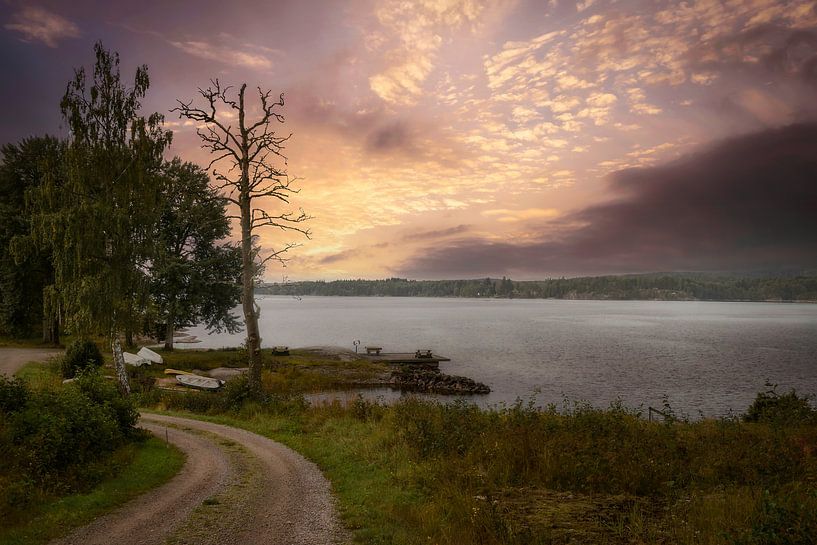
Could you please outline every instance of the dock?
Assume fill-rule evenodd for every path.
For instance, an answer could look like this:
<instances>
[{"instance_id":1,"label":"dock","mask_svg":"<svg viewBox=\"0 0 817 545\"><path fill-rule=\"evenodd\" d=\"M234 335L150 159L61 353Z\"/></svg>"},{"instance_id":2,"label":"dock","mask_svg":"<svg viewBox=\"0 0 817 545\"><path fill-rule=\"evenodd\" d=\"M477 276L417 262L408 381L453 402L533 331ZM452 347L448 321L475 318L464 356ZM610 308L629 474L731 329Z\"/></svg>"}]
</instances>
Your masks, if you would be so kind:
<instances>
[{"instance_id":1,"label":"dock","mask_svg":"<svg viewBox=\"0 0 817 545\"><path fill-rule=\"evenodd\" d=\"M360 356L374 362L385 363L392 365L412 365L439 368L439 362L446 362L451 361L450 358L434 354L429 351L419 356L417 352L395 353L363 354Z\"/></svg>"}]
</instances>

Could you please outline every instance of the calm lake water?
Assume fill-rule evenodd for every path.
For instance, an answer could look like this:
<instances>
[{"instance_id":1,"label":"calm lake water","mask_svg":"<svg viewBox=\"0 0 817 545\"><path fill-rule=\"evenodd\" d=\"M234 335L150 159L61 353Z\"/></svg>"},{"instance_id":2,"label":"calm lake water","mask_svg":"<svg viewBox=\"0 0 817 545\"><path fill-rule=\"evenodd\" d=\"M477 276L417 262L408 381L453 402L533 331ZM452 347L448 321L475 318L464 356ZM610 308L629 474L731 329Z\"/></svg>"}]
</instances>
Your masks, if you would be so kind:
<instances>
[{"instance_id":1,"label":"calm lake water","mask_svg":"<svg viewBox=\"0 0 817 545\"><path fill-rule=\"evenodd\" d=\"M483 405L514 402L518 398L536 397L538 404L561 403L564 398L585 400L602 407L619 397L628 405L660 407L665 396L674 409L695 418L744 411L767 380L778 384L781 392L793 388L802 393L817 394L817 304L530 300L417 298L303 297L268 296L257 299L261 309L260 327L264 346L285 345L296 347L327 345L353 348L352 341L359 338L361 346L376 345L395 352L429 348L453 360L440 366L445 373L471 377L491 386L492 394L471 398ZM244 335L208 334L203 329L190 328L203 342L190 347L209 348L241 345ZM390 399L400 395L384 389L370 393Z\"/></svg>"}]
</instances>

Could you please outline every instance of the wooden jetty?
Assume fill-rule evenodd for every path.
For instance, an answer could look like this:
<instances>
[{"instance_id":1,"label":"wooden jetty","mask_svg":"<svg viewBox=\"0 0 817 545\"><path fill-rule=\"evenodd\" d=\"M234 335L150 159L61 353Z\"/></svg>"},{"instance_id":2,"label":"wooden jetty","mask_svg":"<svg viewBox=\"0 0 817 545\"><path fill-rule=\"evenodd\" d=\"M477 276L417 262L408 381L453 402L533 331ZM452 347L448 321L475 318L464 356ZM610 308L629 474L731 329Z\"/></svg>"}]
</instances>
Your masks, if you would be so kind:
<instances>
[{"instance_id":1,"label":"wooden jetty","mask_svg":"<svg viewBox=\"0 0 817 545\"><path fill-rule=\"evenodd\" d=\"M413 353L408 352L404 353L388 353L382 352L375 354L366 354L361 356L372 361L380 363L386 363L392 365L405 365L420 366L438 368L440 362L446 362L451 361L450 358L433 354L431 350L419 350Z\"/></svg>"}]
</instances>

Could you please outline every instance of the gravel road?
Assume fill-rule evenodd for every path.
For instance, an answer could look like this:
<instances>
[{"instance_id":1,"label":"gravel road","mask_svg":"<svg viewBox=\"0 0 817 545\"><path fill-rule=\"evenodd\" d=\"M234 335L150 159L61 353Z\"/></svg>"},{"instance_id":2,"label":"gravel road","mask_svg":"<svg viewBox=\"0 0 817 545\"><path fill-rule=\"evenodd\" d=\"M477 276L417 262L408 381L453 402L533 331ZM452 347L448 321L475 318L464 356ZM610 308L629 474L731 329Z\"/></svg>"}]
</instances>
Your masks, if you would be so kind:
<instances>
[{"instance_id":1,"label":"gravel road","mask_svg":"<svg viewBox=\"0 0 817 545\"><path fill-rule=\"evenodd\" d=\"M187 461L181 473L164 485L54 543L84 545L116 543L122 545L143 545L163 543L229 544L324 545L347 543L350 538L339 523L329 483L315 465L287 447L251 432L217 424L161 415L142 414L142 425L161 438L167 433L170 441L186 452ZM213 530L194 532L200 517ZM208 506L213 503L212 516L218 520L207 520Z\"/></svg>"},{"instance_id":2,"label":"gravel road","mask_svg":"<svg viewBox=\"0 0 817 545\"><path fill-rule=\"evenodd\" d=\"M12 375L24 365L29 362L34 361L44 361L54 356L62 353L62 350L56 349L26 348L0 348L0 374Z\"/></svg>"}]
</instances>

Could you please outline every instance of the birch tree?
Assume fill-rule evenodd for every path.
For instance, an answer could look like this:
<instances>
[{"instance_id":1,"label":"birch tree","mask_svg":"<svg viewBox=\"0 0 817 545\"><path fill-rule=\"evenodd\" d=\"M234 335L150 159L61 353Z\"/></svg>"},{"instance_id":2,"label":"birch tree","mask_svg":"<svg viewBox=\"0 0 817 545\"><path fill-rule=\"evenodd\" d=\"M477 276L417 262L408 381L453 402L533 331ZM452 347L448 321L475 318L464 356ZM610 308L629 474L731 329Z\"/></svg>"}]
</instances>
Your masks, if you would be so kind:
<instances>
[{"instance_id":1,"label":"birch tree","mask_svg":"<svg viewBox=\"0 0 817 545\"><path fill-rule=\"evenodd\" d=\"M259 310L254 298L255 279L257 270L270 260L284 261L286 252L298 244L288 243L259 255L252 246L257 230L268 227L309 237L311 232L303 225L310 217L300 208L294 211L290 206L291 198L300 191L296 186L298 179L288 176L284 148L291 135L276 132L276 127L285 121L282 111L284 104L284 94L274 97L271 91L257 88L257 104L251 104L247 94L247 83L242 84L237 90L214 79L208 88L198 90L200 105L180 100L173 111L199 125L197 132L203 148L210 152L211 160L207 168L211 169L217 188L238 212L231 217L239 222L241 235L242 281L242 307L247 335L246 344L249 357L249 387L254 394L260 392L261 370L260 349L261 341L258 324Z\"/></svg>"},{"instance_id":2,"label":"birch tree","mask_svg":"<svg viewBox=\"0 0 817 545\"><path fill-rule=\"evenodd\" d=\"M105 333L110 336L123 389L128 390L121 353L120 335L124 334L129 345L149 302L148 263L151 258L163 153L173 136L162 129L163 118L158 112L145 117L140 114L141 102L149 87L147 66L137 67L132 86L128 87L121 79L118 54L105 50L100 42L95 47L96 58L92 80L88 83L84 68L78 68L60 104L64 120L70 132L61 176L47 176L29 195L33 210L32 233L37 243L50 249L54 267L54 289L50 291L63 312L68 326L73 332L89 334Z\"/></svg>"}]
</instances>

